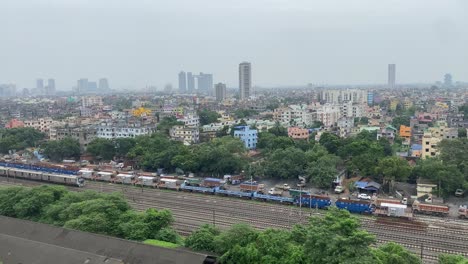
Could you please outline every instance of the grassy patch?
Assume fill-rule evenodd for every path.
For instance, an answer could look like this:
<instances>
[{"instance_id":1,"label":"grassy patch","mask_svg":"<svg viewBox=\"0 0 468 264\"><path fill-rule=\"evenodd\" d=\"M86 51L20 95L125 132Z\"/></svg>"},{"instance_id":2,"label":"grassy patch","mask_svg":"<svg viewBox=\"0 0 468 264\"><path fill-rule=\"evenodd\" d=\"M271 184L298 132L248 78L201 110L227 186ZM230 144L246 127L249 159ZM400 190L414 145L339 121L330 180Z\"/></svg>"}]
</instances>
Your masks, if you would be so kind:
<instances>
[{"instance_id":1,"label":"grassy patch","mask_svg":"<svg viewBox=\"0 0 468 264\"><path fill-rule=\"evenodd\" d=\"M146 244L150 245L163 247L168 248L175 248L179 247L179 245L169 242L157 240L152 239L148 239L142 242L145 244Z\"/></svg>"}]
</instances>

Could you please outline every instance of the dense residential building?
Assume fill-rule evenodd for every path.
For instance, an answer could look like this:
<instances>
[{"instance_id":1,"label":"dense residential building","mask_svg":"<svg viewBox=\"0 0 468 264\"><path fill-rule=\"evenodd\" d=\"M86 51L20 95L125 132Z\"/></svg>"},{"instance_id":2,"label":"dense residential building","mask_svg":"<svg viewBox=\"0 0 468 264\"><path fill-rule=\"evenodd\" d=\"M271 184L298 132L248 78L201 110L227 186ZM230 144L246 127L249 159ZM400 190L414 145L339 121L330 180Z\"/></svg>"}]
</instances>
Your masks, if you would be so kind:
<instances>
[{"instance_id":1,"label":"dense residential building","mask_svg":"<svg viewBox=\"0 0 468 264\"><path fill-rule=\"evenodd\" d=\"M226 96L226 84L220 83L216 84L215 87L216 101L221 102L225 100Z\"/></svg>"},{"instance_id":2,"label":"dense residential building","mask_svg":"<svg viewBox=\"0 0 468 264\"><path fill-rule=\"evenodd\" d=\"M440 137L434 137L431 132L427 131L425 131L422 140L422 150L421 157L423 158L434 157L438 154L437 145L440 141Z\"/></svg>"},{"instance_id":3,"label":"dense residential building","mask_svg":"<svg viewBox=\"0 0 468 264\"><path fill-rule=\"evenodd\" d=\"M72 125L70 126L54 127L49 130L49 136L50 140L61 140L70 137L78 141L82 150L85 150L89 143L93 141L97 136L97 131L95 127L91 126L84 126Z\"/></svg>"},{"instance_id":4,"label":"dense residential building","mask_svg":"<svg viewBox=\"0 0 468 264\"><path fill-rule=\"evenodd\" d=\"M251 63L247 62L243 62L239 64L239 96L240 100L244 100L248 99L251 95L252 91L251 67Z\"/></svg>"},{"instance_id":5,"label":"dense residential building","mask_svg":"<svg viewBox=\"0 0 468 264\"><path fill-rule=\"evenodd\" d=\"M198 127L200 123L200 120L198 115L194 114L188 114L182 117L183 118L178 118L177 121L182 122L183 122L185 126L192 127Z\"/></svg>"},{"instance_id":6,"label":"dense residential building","mask_svg":"<svg viewBox=\"0 0 468 264\"><path fill-rule=\"evenodd\" d=\"M399 136L404 139L404 143L407 145L409 145L411 141L412 133L411 127L403 125L401 125L399 131Z\"/></svg>"},{"instance_id":7,"label":"dense residential building","mask_svg":"<svg viewBox=\"0 0 468 264\"><path fill-rule=\"evenodd\" d=\"M17 119L11 119L10 121L5 124L5 128L9 129L12 128L18 128L23 127L25 126L23 122Z\"/></svg>"},{"instance_id":8,"label":"dense residential building","mask_svg":"<svg viewBox=\"0 0 468 264\"><path fill-rule=\"evenodd\" d=\"M86 108L96 106L102 106L103 104L102 97L100 96L84 96L86 97L81 97L81 103L82 107Z\"/></svg>"},{"instance_id":9,"label":"dense residential building","mask_svg":"<svg viewBox=\"0 0 468 264\"><path fill-rule=\"evenodd\" d=\"M348 102L364 104L368 104L368 91L364 90L354 89L327 89L320 92L320 100L322 103L339 104L344 102Z\"/></svg>"},{"instance_id":10,"label":"dense residential building","mask_svg":"<svg viewBox=\"0 0 468 264\"><path fill-rule=\"evenodd\" d=\"M296 127L288 127L288 137L295 139L308 139L309 137L309 130L307 129Z\"/></svg>"},{"instance_id":11,"label":"dense residential building","mask_svg":"<svg viewBox=\"0 0 468 264\"><path fill-rule=\"evenodd\" d=\"M199 142L200 138L200 133L198 128L196 127L189 127L178 125L177 126L173 126L170 130L170 135L171 139L183 142L186 145L195 144Z\"/></svg>"},{"instance_id":12,"label":"dense residential building","mask_svg":"<svg viewBox=\"0 0 468 264\"><path fill-rule=\"evenodd\" d=\"M257 144L258 135L258 131L256 129L252 129L251 130L249 126L238 126L234 128L234 137L239 138L244 144L247 149L255 149Z\"/></svg>"},{"instance_id":13,"label":"dense residential building","mask_svg":"<svg viewBox=\"0 0 468 264\"><path fill-rule=\"evenodd\" d=\"M321 107L317 109L317 120L323 123L325 127L330 127L334 126L336 122L337 122L341 115L341 112L338 106L330 104L326 104L321 106Z\"/></svg>"},{"instance_id":14,"label":"dense residential building","mask_svg":"<svg viewBox=\"0 0 468 264\"><path fill-rule=\"evenodd\" d=\"M181 71L178 76L179 90L180 93L186 93L187 91L187 77L185 72L183 71Z\"/></svg>"},{"instance_id":15,"label":"dense residential building","mask_svg":"<svg viewBox=\"0 0 468 264\"><path fill-rule=\"evenodd\" d=\"M97 137L102 138L110 139L121 138L132 138L143 135L149 135L155 131L155 126L149 125L144 125L138 122L109 122L105 121L96 126L97 132Z\"/></svg>"},{"instance_id":16,"label":"dense residential building","mask_svg":"<svg viewBox=\"0 0 468 264\"><path fill-rule=\"evenodd\" d=\"M388 87L391 88L395 88L396 80L396 65L394 64L389 64L388 67Z\"/></svg>"},{"instance_id":17,"label":"dense residential building","mask_svg":"<svg viewBox=\"0 0 468 264\"><path fill-rule=\"evenodd\" d=\"M55 122L50 118L38 118L40 119L32 120L28 120L24 121L24 127L30 127L40 131L44 133L48 133L50 129L56 122Z\"/></svg>"},{"instance_id":18,"label":"dense residential building","mask_svg":"<svg viewBox=\"0 0 468 264\"><path fill-rule=\"evenodd\" d=\"M349 136L352 132L353 126L354 128L354 118L352 117L342 117L337 120L337 126L339 129L339 136L344 138L345 137Z\"/></svg>"}]
</instances>

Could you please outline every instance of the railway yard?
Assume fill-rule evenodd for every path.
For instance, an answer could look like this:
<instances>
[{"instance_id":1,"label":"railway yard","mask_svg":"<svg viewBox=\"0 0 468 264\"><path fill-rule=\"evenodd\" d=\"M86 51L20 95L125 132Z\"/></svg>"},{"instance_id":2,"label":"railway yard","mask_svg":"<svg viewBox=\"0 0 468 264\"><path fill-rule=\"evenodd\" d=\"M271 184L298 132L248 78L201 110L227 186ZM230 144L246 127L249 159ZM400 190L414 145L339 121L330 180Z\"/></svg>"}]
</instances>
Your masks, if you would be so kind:
<instances>
[{"instance_id":1,"label":"railway yard","mask_svg":"<svg viewBox=\"0 0 468 264\"><path fill-rule=\"evenodd\" d=\"M325 211L321 210L263 202L185 192L136 187L129 185L116 184L101 182L87 181L83 188L67 187L74 191L91 190L102 192L122 192L131 206L137 210L144 210L151 208L171 210L175 219L174 228L183 235L187 235L199 226L206 223L213 224L220 228L225 229L236 223L247 223L258 229L275 228L289 228L298 223L306 223L309 216L324 214ZM390 218L378 218L370 216L358 216L362 222L362 227L371 233L376 235L377 243L385 243L391 241L399 243L421 256L425 263L436 263L437 255L443 253L458 254L468 257L468 221L451 218L446 218L426 216L418 216L412 221ZM0 186L7 186L20 185L29 186L43 184L38 182L0 177Z\"/></svg>"}]
</instances>

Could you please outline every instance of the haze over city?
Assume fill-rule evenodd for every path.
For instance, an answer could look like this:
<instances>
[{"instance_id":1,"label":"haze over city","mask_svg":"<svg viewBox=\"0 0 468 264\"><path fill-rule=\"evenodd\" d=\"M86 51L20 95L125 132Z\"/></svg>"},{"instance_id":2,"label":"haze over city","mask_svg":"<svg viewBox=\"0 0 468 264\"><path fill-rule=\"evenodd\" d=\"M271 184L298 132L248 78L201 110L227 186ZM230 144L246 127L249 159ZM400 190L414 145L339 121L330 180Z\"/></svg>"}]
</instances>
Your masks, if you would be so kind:
<instances>
[{"instance_id":1,"label":"haze over city","mask_svg":"<svg viewBox=\"0 0 468 264\"><path fill-rule=\"evenodd\" d=\"M213 73L215 83L224 82L230 87L238 87L238 64L244 60L252 63L252 85L269 87L278 86L316 84L383 84L387 82L387 64L397 63L397 83L435 82L442 79L445 73L451 73L455 80L467 81L468 53L466 49L468 42L468 1L375 1L365 0L356 2L338 1L213 1L209 0L193 1L176 0L172 1L74 1L42 0L16 1L3 0L1 4L0 33L2 40L0 51L0 83L16 83L19 88L34 87L36 78L55 78L58 90L70 90L80 78L98 79L107 76L113 88L141 88L152 84L161 89L168 82L177 88L177 74L180 70Z\"/></svg>"}]
</instances>

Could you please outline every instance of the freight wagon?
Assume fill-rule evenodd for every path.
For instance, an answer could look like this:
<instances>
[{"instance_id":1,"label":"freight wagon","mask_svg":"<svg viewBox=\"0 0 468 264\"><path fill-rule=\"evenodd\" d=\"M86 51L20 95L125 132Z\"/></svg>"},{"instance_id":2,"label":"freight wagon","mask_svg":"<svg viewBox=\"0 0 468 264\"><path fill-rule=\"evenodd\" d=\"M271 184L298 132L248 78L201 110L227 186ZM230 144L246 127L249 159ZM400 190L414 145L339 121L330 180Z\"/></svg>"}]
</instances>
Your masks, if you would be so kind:
<instances>
[{"instance_id":1,"label":"freight wagon","mask_svg":"<svg viewBox=\"0 0 468 264\"><path fill-rule=\"evenodd\" d=\"M411 212L411 208L408 208L407 205L391 203L382 203L384 202L378 204L380 205L375 209L374 214L378 216L385 216L402 218L411 219L413 218L413 213Z\"/></svg>"},{"instance_id":2,"label":"freight wagon","mask_svg":"<svg viewBox=\"0 0 468 264\"><path fill-rule=\"evenodd\" d=\"M278 196L268 195L261 194L257 192L256 191L253 195L253 199L267 201L278 202L288 204L293 204L295 199L291 198Z\"/></svg>"},{"instance_id":3,"label":"freight wagon","mask_svg":"<svg viewBox=\"0 0 468 264\"><path fill-rule=\"evenodd\" d=\"M195 192L206 193L210 194L214 194L215 188L201 187L195 186L191 186L187 184L185 182L181 184L180 188L182 191Z\"/></svg>"},{"instance_id":4,"label":"freight wagon","mask_svg":"<svg viewBox=\"0 0 468 264\"><path fill-rule=\"evenodd\" d=\"M370 201L358 200L352 200L340 198L336 201L335 205L340 209L345 209L353 213L365 214L369 214L372 213L372 208L371 203Z\"/></svg>"},{"instance_id":5,"label":"freight wagon","mask_svg":"<svg viewBox=\"0 0 468 264\"><path fill-rule=\"evenodd\" d=\"M332 205L332 201L331 201L330 197L326 196L312 195L303 194L300 199L296 199L296 204L301 206L304 207L314 208L325 209Z\"/></svg>"},{"instance_id":6,"label":"freight wagon","mask_svg":"<svg viewBox=\"0 0 468 264\"><path fill-rule=\"evenodd\" d=\"M234 191L230 190L226 190L221 187L216 187L215 190L215 194L219 195L236 197L245 198L251 199L253 194L254 193L248 192Z\"/></svg>"}]
</instances>

